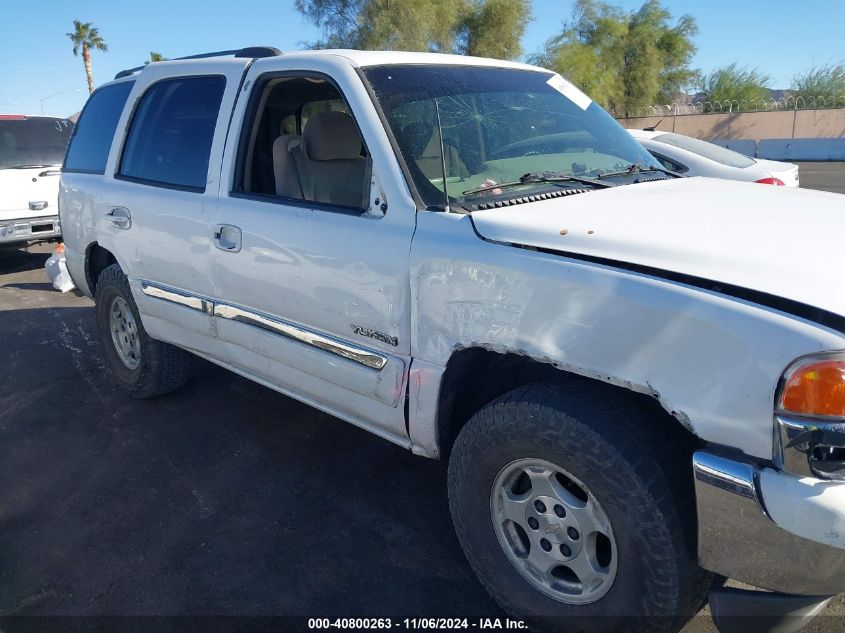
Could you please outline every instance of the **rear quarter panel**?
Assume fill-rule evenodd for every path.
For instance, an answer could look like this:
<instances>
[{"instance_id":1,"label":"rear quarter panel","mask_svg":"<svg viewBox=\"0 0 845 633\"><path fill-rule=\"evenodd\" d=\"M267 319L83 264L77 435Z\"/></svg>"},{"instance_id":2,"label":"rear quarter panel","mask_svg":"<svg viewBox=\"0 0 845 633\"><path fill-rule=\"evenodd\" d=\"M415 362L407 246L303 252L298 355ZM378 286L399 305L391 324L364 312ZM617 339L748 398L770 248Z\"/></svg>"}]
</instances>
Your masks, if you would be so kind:
<instances>
[{"instance_id":1,"label":"rear quarter panel","mask_svg":"<svg viewBox=\"0 0 845 633\"><path fill-rule=\"evenodd\" d=\"M59 206L66 260L68 270L76 286L85 294L91 298L92 293L86 278L85 261L88 247L97 240L95 217L95 200L103 177L97 174L75 173L64 172L61 177L59 188Z\"/></svg>"}]
</instances>

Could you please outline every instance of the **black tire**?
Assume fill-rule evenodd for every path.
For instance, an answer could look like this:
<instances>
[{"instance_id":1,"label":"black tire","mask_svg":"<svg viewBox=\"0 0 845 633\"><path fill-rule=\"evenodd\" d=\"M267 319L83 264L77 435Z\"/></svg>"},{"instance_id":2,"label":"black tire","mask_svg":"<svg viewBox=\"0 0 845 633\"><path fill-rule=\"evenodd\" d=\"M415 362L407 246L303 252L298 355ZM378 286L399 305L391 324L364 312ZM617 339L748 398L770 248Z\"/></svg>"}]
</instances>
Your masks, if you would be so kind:
<instances>
[{"instance_id":1,"label":"black tire","mask_svg":"<svg viewBox=\"0 0 845 633\"><path fill-rule=\"evenodd\" d=\"M469 563L486 589L508 614L525 619L536 631L676 631L703 606L712 575L697 566L695 547L696 520L689 453L666 438L676 435L650 433L639 403L612 393L606 385L580 380L565 386L548 383L530 385L516 389L480 409L462 429L451 452L448 475L449 500L454 526ZM525 579L507 557L495 534L489 497L495 480L505 466L525 457L553 463L583 482L605 511L615 536L617 550L616 577L606 594L593 603L576 605L564 603L544 594Z\"/></svg>"},{"instance_id":2,"label":"black tire","mask_svg":"<svg viewBox=\"0 0 845 633\"><path fill-rule=\"evenodd\" d=\"M106 359L113 374L121 385L135 398L143 399L156 397L169 393L182 386L189 378L191 355L178 347L151 338L144 329L139 312L131 293L127 279L119 265L113 264L105 269L98 278L95 296L97 325ZM109 322L109 314L116 297L122 298L128 305L134 318L140 343L140 362L137 367L131 368L123 363L112 339Z\"/></svg>"}]
</instances>

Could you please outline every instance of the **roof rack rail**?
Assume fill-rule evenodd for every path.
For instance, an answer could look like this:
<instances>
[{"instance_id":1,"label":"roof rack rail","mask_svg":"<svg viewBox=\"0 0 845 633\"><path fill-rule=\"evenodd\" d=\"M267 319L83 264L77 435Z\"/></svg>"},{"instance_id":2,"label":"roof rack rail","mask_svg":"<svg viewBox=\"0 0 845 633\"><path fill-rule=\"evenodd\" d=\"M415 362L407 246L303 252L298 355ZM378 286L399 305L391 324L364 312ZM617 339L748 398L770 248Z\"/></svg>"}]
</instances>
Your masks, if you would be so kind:
<instances>
[{"instance_id":1,"label":"roof rack rail","mask_svg":"<svg viewBox=\"0 0 845 633\"><path fill-rule=\"evenodd\" d=\"M255 59L259 58L279 56L283 54L278 48L266 46L254 46L237 49L205 53L175 58L171 61L182 60L203 59L208 58L230 56L238 58L250 58ZM144 65L120 71L115 75L114 79L119 79L133 74L145 68L146 64Z\"/></svg>"}]
</instances>

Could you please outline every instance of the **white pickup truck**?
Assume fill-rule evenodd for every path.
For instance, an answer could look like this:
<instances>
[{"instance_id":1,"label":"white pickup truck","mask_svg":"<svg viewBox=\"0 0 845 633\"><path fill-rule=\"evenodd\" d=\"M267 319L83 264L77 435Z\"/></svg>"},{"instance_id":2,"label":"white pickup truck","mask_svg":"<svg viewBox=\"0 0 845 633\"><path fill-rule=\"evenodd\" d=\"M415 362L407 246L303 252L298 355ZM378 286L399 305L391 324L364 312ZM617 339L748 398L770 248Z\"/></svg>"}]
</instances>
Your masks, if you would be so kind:
<instances>
[{"instance_id":1,"label":"white pickup truck","mask_svg":"<svg viewBox=\"0 0 845 633\"><path fill-rule=\"evenodd\" d=\"M448 459L448 494L457 535L480 581L506 610L541 630L673 630L698 611L708 596L718 625L729 630L736 614L757 614L742 630L800 625L845 587L845 297L842 284L845 196L681 176L665 170L600 107L560 76L536 67L493 60L425 54L325 50L281 55L275 48L252 48L159 63L123 72L89 98L71 141L61 177L60 207L68 267L77 286L96 300L97 323L113 376L138 398L161 396L187 381L192 353L334 415L426 457ZM714 573L767 591L732 589L711 582Z\"/></svg>"},{"instance_id":2,"label":"white pickup truck","mask_svg":"<svg viewBox=\"0 0 845 633\"><path fill-rule=\"evenodd\" d=\"M61 236L57 205L60 168L73 125L69 120L55 117L12 114L0 114L0 247L15 247L33 242L58 240Z\"/></svg>"}]
</instances>

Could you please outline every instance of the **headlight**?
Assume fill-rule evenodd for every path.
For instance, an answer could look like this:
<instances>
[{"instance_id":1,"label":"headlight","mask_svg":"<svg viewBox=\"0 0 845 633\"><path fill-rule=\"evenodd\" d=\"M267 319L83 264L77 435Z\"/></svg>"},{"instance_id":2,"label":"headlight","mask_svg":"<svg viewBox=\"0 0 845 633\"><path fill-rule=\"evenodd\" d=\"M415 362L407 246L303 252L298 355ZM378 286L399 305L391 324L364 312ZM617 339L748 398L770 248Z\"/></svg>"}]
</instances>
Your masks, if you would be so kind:
<instances>
[{"instance_id":1,"label":"headlight","mask_svg":"<svg viewBox=\"0 0 845 633\"><path fill-rule=\"evenodd\" d=\"M845 417L845 353L832 354L806 357L793 363L784 374L777 407L782 412L804 416Z\"/></svg>"}]
</instances>

